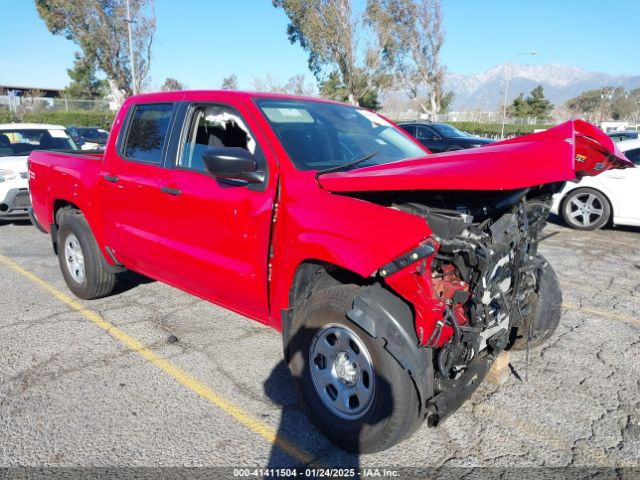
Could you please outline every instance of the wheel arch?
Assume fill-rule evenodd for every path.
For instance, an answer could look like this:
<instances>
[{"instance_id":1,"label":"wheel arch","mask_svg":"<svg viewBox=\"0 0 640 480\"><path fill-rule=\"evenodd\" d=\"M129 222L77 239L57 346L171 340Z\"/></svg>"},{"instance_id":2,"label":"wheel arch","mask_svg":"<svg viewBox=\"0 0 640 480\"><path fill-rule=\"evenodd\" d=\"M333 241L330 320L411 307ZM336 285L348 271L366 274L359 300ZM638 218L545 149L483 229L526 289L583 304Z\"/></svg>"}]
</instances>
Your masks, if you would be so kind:
<instances>
[{"instance_id":1,"label":"wheel arch","mask_svg":"<svg viewBox=\"0 0 640 480\"><path fill-rule=\"evenodd\" d=\"M282 310L281 326L284 358L288 363L291 326L294 313L315 291L337 285L354 284L362 287L362 293L355 298L353 307L346 315L349 320L383 343L384 347L410 376L421 402L421 409L427 399L433 396L433 366L430 361L431 349L417 348L418 342L414 327L415 313L411 304L374 277L366 278L344 267L325 261L314 259L307 259L298 265L289 292L289 308Z\"/></svg>"},{"instance_id":2,"label":"wheel arch","mask_svg":"<svg viewBox=\"0 0 640 480\"><path fill-rule=\"evenodd\" d=\"M50 233L53 251L57 256L58 252L58 232L60 225L60 220L59 213L64 209L73 210L81 212L81 209L74 203L64 199L59 198L53 200L51 208L51 218Z\"/></svg>"},{"instance_id":3,"label":"wheel arch","mask_svg":"<svg viewBox=\"0 0 640 480\"><path fill-rule=\"evenodd\" d=\"M63 210L67 209L84 215L91 231L95 238L105 263L115 273L125 270L112 256L105 246L103 239L102 230L101 226L95 218L91 214L90 209L85 209L79 206L79 204L63 198L55 198L52 202L50 211L52 215L51 219L50 232L52 246L55 254L58 255L58 232L60 225L60 219L63 217L58 214Z\"/></svg>"}]
</instances>

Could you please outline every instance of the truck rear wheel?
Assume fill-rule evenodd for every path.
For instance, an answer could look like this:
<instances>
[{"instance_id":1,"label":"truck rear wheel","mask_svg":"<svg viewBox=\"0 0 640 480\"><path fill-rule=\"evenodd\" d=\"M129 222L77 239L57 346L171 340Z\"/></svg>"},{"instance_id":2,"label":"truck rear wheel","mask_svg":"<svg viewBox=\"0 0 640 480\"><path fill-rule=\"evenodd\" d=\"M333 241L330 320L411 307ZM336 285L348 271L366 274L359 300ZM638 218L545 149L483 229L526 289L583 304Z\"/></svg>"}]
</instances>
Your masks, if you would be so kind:
<instances>
[{"instance_id":1,"label":"truck rear wheel","mask_svg":"<svg viewBox=\"0 0 640 480\"><path fill-rule=\"evenodd\" d=\"M290 369L302 401L303 407L311 421L336 445L350 452L367 453L379 451L389 448L414 432L421 423L418 395L409 375L385 349L382 341L373 338L347 318L346 314L352 307L354 298L362 290L354 285L339 285L316 291L294 314L288 351Z\"/></svg>"},{"instance_id":2,"label":"truck rear wheel","mask_svg":"<svg viewBox=\"0 0 640 480\"><path fill-rule=\"evenodd\" d=\"M97 299L108 295L113 291L116 281L116 275L108 270L97 243L83 214L69 212L62 216L58 233L58 257L63 276L69 289L78 297L82 299Z\"/></svg>"}]
</instances>

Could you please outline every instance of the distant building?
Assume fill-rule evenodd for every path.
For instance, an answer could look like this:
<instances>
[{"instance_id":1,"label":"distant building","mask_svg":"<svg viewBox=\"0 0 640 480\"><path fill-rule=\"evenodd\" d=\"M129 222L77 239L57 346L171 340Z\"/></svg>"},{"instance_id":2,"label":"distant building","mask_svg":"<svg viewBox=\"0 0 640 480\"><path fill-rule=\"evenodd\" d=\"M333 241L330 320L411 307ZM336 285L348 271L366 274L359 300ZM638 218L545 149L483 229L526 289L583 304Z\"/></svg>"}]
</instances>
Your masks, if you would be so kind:
<instances>
[{"instance_id":1,"label":"distant building","mask_svg":"<svg viewBox=\"0 0 640 480\"><path fill-rule=\"evenodd\" d=\"M0 84L0 92L7 95L15 97L22 97L25 93L30 92L38 92L38 97L49 98L60 98L60 92L64 89L58 88L52 88L40 87L21 85L14 85Z\"/></svg>"}]
</instances>

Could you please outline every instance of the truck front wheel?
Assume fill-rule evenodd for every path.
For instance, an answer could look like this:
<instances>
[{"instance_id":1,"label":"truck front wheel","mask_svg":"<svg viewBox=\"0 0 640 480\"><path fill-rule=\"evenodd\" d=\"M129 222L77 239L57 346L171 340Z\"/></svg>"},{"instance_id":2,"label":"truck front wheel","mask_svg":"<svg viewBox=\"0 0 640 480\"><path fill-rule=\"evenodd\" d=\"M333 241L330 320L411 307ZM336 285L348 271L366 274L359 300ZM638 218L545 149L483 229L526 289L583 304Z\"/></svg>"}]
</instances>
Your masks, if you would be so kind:
<instances>
[{"instance_id":1,"label":"truck front wheel","mask_svg":"<svg viewBox=\"0 0 640 480\"><path fill-rule=\"evenodd\" d=\"M540 274L538 290L530 299L529 315L524 315L522 325L511 330L511 350L524 350L528 347L533 348L543 345L555 332L561 319L562 297L560 286L556 273L549 263L545 263Z\"/></svg>"},{"instance_id":2,"label":"truck front wheel","mask_svg":"<svg viewBox=\"0 0 640 480\"><path fill-rule=\"evenodd\" d=\"M289 366L306 412L311 421L336 445L350 452L367 453L379 451L389 448L411 434L421 423L418 395L409 375L385 349L382 341L373 338L347 318L346 314L352 307L354 298L362 290L354 285L339 285L314 292L307 301L297 309L292 322L288 350Z\"/></svg>"},{"instance_id":3,"label":"truck front wheel","mask_svg":"<svg viewBox=\"0 0 640 480\"><path fill-rule=\"evenodd\" d=\"M96 241L84 216L80 213L70 212L61 217L58 235L58 257L62 273L68 287L76 296L82 299L95 299L110 295L116 283L116 275L108 271Z\"/></svg>"}]
</instances>

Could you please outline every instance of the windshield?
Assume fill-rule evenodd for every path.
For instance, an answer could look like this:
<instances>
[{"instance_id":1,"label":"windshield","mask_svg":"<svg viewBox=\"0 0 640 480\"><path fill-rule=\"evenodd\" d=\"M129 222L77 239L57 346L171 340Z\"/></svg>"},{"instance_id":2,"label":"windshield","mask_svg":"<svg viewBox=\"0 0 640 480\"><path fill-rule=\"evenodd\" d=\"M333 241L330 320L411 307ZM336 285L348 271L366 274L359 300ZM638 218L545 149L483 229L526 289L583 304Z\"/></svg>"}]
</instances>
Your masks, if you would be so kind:
<instances>
[{"instance_id":1,"label":"windshield","mask_svg":"<svg viewBox=\"0 0 640 480\"><path fill-rule=\"evenodd\" d=\"M277 135L295 166L301 170L323 170L346 164L370 155L371 157L357 165L357 167L393 162L404 159L423 156L428 154L403 133L381 117L364 109L345 105L300 100L258 99L256 102Z\"/></svg>"},{"instance_id":2,"label":"windshield","mask_svg":"<svg viewBox=\"0 0 640 480\"><path fill-rule=\"evenodd\" d=\"M452 126L445 124L430 124L429 126L435 130L443 137L448 138L467 138L471 136L463 132Z\"/></svg>"},{"instance_id":3,"label":"windshield","mask_svg":"<svg viewBox=\"0 0 640 480\"><path fill-rule=\"evenodd\" d=\"M34 150L77 150L78 148L74 141L68 136L65 130L59 129L12 129L10 130L0 130L0 156L27 156Z\"/></svg>"}]
</instances>

